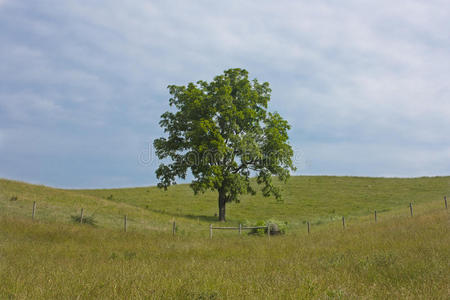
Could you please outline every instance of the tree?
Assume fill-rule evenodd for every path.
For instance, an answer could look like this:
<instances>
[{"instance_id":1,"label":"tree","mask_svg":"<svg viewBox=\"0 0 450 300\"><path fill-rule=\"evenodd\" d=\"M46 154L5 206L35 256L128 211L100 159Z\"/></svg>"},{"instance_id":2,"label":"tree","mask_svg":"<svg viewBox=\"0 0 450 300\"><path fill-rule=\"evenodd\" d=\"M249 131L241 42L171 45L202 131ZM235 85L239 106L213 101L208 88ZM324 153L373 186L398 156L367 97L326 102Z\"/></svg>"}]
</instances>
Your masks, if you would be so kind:
<instances>
[{"instance_id":1,"label":"tree","mask_svg":"<svg viewBox=\"0 0 450 300\"><path fill-rule=\"evenodd\" d=\"M250 81L246 70L237 68L227 70L210 82L200 81L183 86L169 85L170 105L174 110L168 111L161 115L160 125L169 137L156 139L154 145L157 156L161 159L170 158L172 162L168 164L161 164L155 172L159 181L158 186L165 189L176 182L176 177L185 179L189 168L194 178L190 186L195 194L209 190L218 190L219 221L225 221L225 204L232 201L239 201L239 195L256 193L250 182L250 176L256 176L256 183L263 185L262 194L267 197L273 194L277 199L281 199L280 189L272 183L272 176L277 175L280 180L285 182L290 174L289 170L295 170L292 161L293 151L288 142L289 123L277 113L267 112L271 89L267 82L259 83L257 79Z\"/></svg>"}]
</instances>

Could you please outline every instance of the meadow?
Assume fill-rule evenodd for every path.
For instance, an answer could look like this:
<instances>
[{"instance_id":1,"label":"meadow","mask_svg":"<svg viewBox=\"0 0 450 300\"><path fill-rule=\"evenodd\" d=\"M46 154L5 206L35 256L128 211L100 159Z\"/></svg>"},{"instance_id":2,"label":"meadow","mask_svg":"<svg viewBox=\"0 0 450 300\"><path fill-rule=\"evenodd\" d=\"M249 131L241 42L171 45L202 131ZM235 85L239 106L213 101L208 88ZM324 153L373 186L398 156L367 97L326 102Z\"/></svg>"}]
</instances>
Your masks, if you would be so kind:
<instances>
[{"instance_id":1,"label":"meadow","mask_svg":"<svg viewBox=\"0 0 450 300\"><path fill-rule=\"evenodd\" d=\"M241 203L227 206L228 225L261 220L275 219L289 222L286 236L261 237L248 235L239 236L236 232L215 232L212 241L208 236L208 224L215 223L216 197L213 192L194 197L187 185L178 185L165 192L152 187L100 190L64 190L0 179L0 298L13 299L75 298L218 299L350 299L372 298L448 299L450 295L450 215L444 206L443 197L450 191L450 177L399 179L349 177L302 177L293 177L284 188L285 200L281 203L272 198L243 197ZM98 222L96 226L72 223L70 216L78 214L81 207ZM130 227L127 233L121 231L124 213L129 217ZM37 201L36 220L31 220L32 201ZM171 222L175 219L179 227L175 237L171 233ZM306 232L305 221L312 221L311 235ZM410 218L408 205L412 201L415 215ZM343 230L340 218L346 216L347 226ZM379 212L377 224L373 218L374 208Z\"/></svg>"}]
</instances>

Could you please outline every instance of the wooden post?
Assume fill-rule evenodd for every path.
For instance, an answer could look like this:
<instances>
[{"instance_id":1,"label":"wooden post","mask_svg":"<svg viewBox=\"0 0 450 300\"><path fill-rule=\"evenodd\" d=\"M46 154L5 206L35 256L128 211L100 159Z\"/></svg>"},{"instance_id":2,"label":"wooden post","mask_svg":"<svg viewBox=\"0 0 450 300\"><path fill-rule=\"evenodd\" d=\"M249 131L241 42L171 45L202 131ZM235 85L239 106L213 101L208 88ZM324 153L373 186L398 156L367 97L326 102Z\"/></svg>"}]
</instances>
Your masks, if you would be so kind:
<instances>
[{"instance_id":1,"label":"wooden post","mask_svg":"<svg viewBox=\"0 0 450 300\"><path fill-rule=\"evenodd\" d=\"M124 232L127 232L127 215L124 215Z\"/></svg>"},{"instance_id":2,"label":"wooden post","mask_svg":"<svg viewBox=\"0 0 450 300\"><path fill-rule=\"evenodd\" d=\"M310 223L308 220L307 225L307 229L309 235L310 233Z\"/></svg>"},{"instance_id":3,"label":"wooden post","mask_svg":"<svg viewBox=\"0 0 450 300\"><path fill-rule=\"evenodd\" d=\"M445 196L444 195L445 208L448 209L447 201L447 197Z\"/></svg>"},{"instance_id":4,"label":"wooden post","mask_svg":"<svg viewBox=\"0 0 450 300\"><path fill-rule=\"evenodd\" d=\"M176 223L174 220L173 223L172 230L173 236L175 236L176 230Z\"/></svg>"},{"instance_id":5,"label":"wooden post","mask_svg":"<svg viewBox=\"0 0 450 300\"><path fill-rule=\"evenodd\" d=\"M242 228L242 224L239 224L239 235L241 235Z\"/></svg>"},{"instance_id":6,"label":"wooden post","mask_svg":"<svg viewBox=\"0 0 450 300\"><path fill-rule=\"evenodd\" d=\"M374 213L375 223L377 222L377 212L375 209Z\"/></svg>"},{"instance_id":7,"label":"wooden post","mask_svg":"<svg viewBox=\"0 0 450 300\"><path fill-rule=\"evenodd\" d=\"M81 207L80 220L80 224L84 223L83 222L84 209L82 208Z\"/></svg>"},{"instance_id":8,"label":"wooden post","mask_svg":"<svg viewBox=\"0 0 450 300\"><path fill-rule=\"evenodd\" d=\"M412 203L409 204L410 210L410 214L412 218L413 215L413 210Z\"/></svg>"},{"instance_id":9,"label":"wooden post","mask_svg":"<svg viewBox=\"0 0 450 300\"><path fill-rule=\"evenodd\" d=\"M32 220L36 219L35 218L36 205L36 201L33 202L32 215Z\"/></svg>"},{"instance_id":10,"label":"wooden post","mask_svg":"<svg viewBox=\"0 0 450 300\"><path fill-rule=\"evenodd\" d=\"M267 227L268 238L270 239L271 228L270 223L269 223Z\"/></svg>"},{"instance_id":11,"label":"wooden post","mask_svg":"<svg viewBox=\"0 0 450 300\"><path fill-rule=\"evenodd\" d=\"M345 228L345 218L343 215L342 219L342 223L344 230Z\"/></svg>"},{"instance_id":12,"label":"wooden post","mask_svg":"<svg viewBox=\"0 0 450 300\"><path fill-rule=\"evenodd\" d=\"M212 239L213 233L213 226L214 225L210 224L210 239Z\"/></svg>"}]
</instances>

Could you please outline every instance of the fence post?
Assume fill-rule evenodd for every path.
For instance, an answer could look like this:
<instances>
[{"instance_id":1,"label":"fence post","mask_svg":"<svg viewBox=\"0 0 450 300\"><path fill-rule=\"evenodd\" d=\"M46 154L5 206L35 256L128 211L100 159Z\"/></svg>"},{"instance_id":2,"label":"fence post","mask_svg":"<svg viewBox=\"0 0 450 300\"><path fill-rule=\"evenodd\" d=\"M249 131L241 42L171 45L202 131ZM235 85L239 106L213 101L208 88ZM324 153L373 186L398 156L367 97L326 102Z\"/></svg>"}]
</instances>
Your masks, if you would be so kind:
<instances>
[{"instance_id":1,"label":"fence post","mask_svg":"<svg viewBox=\"0 0 450 300\"><path fill-rule=\"evenodd\" d=\"M410 214L412 218L413 215L413 210L412 203L409 204L410 210Z\"/></svg>"},{"instance_id":2,"label":"fence post","mask_svg":"<svg viewBox=\"0 0 450 300\"><path fill-rule=\"evenodd\" d=\"M345 229L345 218L343 215L342 220L343 229Z\"/></svg>"},{"instance_id":3,"label":"fence post","mask_svg":"<svg viewBox=\"0 0 450 300\"><path fill-rule=\"evenodd\" d=\"M241 235L242 228L242 224L239 224L239 235Z\"/></svg>"},{"instance_id":4,"label":"fence post","mask_svg":"<svg viewBox=\"0 0 450 300\"><path fill-rule=\"evenodd\" d=\"M82 208L81 207L80 220L80 224L84 223L83 222L84 209Z\"/></svg>"},{"instance_id":5,"label":"fence post","mask_svg":"<svg viewBox=\"0 0 450 300\"><path fill-rule=\"evenodd\" d=\"M210 239L212 239L213 233L213 226L214 225L210 224Z\"/></svg>"},{"instance_id":6,"label":"fence post","mask_svg":"<svg viewBox=\"0 0 450 300\"><path fill-rule=\"evenodd\" d=\"M377 222L377 212L375 209L374 213L375 223Z\"/></svg>"},{"instance_id":7,"label":"fence post","mask_svg":"<svg viewBox=\"0 0 450 300\"><path fill-rule=\"evenodd\" d=\"M445 208L448 209L447 201L447 197L445 196L444 195Z\"/></svg>"},{"instance_id":8,"label":"fence post","mask_svg":"<svg viewBox=\"0 0 450 300\"><path fill-rule=\"evenodd\" d=\"M269 222L267 227L269 227L267 229L268 237L270 240L271 227Z\"/></svg>"},{"instance_id":9,"label":"fence post","mask_svg":"<svg viewBox=\"0 0 450 300\"><path fill-rule=\"evenodd\" d=\"M308 220L307 225L307 229L309 235L310 233L310 223Z\"/></svg>"},{"instance_id":10,"label":"fence post","mask_svg":"<svg viewBox=\"0 0 450 300\"><path fill-rule=\"evenodd\" d=\"M127 232L127 215L124 215L124 232Z\"/></svg>"},{"instance_id":11,"label":"fence post","mask_svg":"<svg viewBox=\"0 0 450 300\"><path fill-rule=\"evenodd\" d=\"M36 205L36 201L33 202L32 215L32 220L36 219L35 218Z\"/></svg>"},{"instance_id":12,"label":"fence post","mask_svg":"<svg viewBox=\"0 0 450 300\"><path fill-rule=\"evenodd\" d=\"M173 221L172 232L173 236L175 236L176 230L176 223L177 222Z\"/></svg>"}]
</instances>

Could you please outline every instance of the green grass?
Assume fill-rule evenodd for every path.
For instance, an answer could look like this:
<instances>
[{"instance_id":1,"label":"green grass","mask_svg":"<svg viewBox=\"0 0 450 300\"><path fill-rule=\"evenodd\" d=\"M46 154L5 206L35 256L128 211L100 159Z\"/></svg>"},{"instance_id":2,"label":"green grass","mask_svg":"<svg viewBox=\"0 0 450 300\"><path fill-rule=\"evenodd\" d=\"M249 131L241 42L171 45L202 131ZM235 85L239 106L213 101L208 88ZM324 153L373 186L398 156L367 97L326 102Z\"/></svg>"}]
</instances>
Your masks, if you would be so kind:
<instances>
[{"instance_id":1,"label":"green grass","mask_svg":"<svg viewBox=\"0 0 450 300\"><path fill-rule=\"evenodd\" d=\"M117 230L76 225L41 222L32 222L29 218L13 217L0 217L0 299L62 299L66 298L79 299L104 298L193 299L331 299L391 298L444 299L449 297L450 259L450 221L448 213L441 209L424 212L415 217L389 217L376 225L361 218L345 230L332 223L323 225L311 234L299 233L279 237L223 236L212 239L188 236L173 237L157 231L124 233Z\"/></svg>"},{"instance_id":2,"label":"green grass","mask_svg":"<svg viewBox=\"0 0 450 300\"><path fill-rule=\"evenodd\" d=\"M127 213L130 226L136 230L170 230L170 222L175 218L181 230L192 233L204 228L207 224L216 222L217 204L217 193L211 192L195 196L188 185L176 185L165 191L152 187L92 190L63 190L0 179L0 208L3 214L22 216L30 216L33 201L37 202L37 218L41 220L50 220L64 222L70 222L70 216L78 214L83 206L86 215L94 215L98 226L108 228L121 228L123 215ZM244 223L246 221L255 222L259 220L277 219L288 222L291 229L303 227L305 222L309 221L314 225L322 224L337 220L344 216L350 219L371 214L376 209L380 215L391 210L404 209L406 213L410 201L415 205L442 200L444 195L450 194L450 177L398 178L378 178L315 176L299 176L290 178L287 184L282 186L284 201L279 203L273 198L263 198L260 193L255 196L243 196L241 203L232 203L227 205L227 219L230 224ZM16 201L9 201L14 196L18 197Z\"/></svg>"},{"instance_id":3,"label":"green grass","mask_svg":"<svg viewBox=\"0 0 450 300\"><path fill-rule=\"evenodd\" d=\"M153 187L104 190L63 190L0 179L0 299L133 298L162 299L357 299L371 298L448 299L450 292L450 213L444 209L443 196L450 191L450 177L399 179L344 177L303 177L294 177L284 188L285 202L280 204L272 198L244 197L241 203L229 205L227 211L230 225L247 220L266 220L270 218L289 221L288 235L274 237L238 236L236 232L215 232L212 241L208 237L208 224L215 222L216 194L210 193L195 197L186 185L175 186L165 193ZM71 216L78 214L82 206L86 216L94 216L97 226L73 224ZM128 215L130 227L127 233L122 232L124 214ZM178 222L178 232L174 238L170 231L173 218ZM32 201L37 201L36 220L31 220ZM305 220L313 222L311 235L306 232ZM409 217L409 202L414 203L414 217ZM347 226L344 230L340 221L342 215L346 216ZM379 212L376 225L373 219L374 208Z\"/></svg>"}]
</instances>

